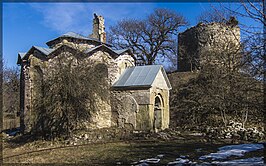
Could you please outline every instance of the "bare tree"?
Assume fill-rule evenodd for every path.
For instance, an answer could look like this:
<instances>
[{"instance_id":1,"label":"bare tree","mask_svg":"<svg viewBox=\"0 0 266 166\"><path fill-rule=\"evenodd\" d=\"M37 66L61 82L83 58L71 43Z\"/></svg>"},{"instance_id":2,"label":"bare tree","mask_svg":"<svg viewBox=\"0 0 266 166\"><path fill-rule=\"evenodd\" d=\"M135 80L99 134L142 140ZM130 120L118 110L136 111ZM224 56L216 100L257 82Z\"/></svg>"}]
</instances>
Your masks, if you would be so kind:
<instances>
[{"instance_id":1,"label":"bare tree","mask_svg":"<svg viewBox=\"0 0 266 166\"><path fill-rule=\"evenodd\" d=\"M3 71L3 75L2 80L3 78L2 87L2 100L3 98L2 107L3 127L3 129L8 129L15 128L19 126L19 107L20 97L19 99L20 91L20 87L19 72L18 68L14 67L4 67Z\"/></svg>"},{"instance_id":2,"label":"bare tree","mask_svg":"<svg viewBox=\"0 0 266 166\"><path fill-rule=\"evenodd\" d=\"M11 68L4 68L3 73L3 112L8 113L17 114L19 110L19 69L15 67Z\"/></svg>"},{"instance_id":3,"label":"bare tree","mask_svg":"<svg viewBox=\"0 0 266 166\"><path fill-rule=\"evenodd\" d=\"M207 23L216 22L223 23L227 23L227 22L230 18L231 17L236 16L231 12L227 12L229 11L223 8L222 7L218 9L211 5L210 8L211 6L210 10L206 10L200 14L197 18L197 21L200 22Z\"/></svg>"},{"instance_id":4,"label":"bare tree","mask_svg":"<svg viewBox=\"0 0 266 166\"><path fill-rule=\"evenodd\" d=\"M187 22L183 16L171 10L165 9L157 9L145 19L126 19L119 22L114 26L111 27L109 32L108 41L115 47L119 49L128 48L128 47L132 48L133 52L138 60L143 64L149 65L154 64L156 60L165 58L169 59L173 59L172 56L176 56L176 37L178 30L178 28L187 24Z\"/></svg>"},{"instance_id":5,"label":"bare tree","mask_svg":"<svg viewBox=\"0 0 266 166\"><path fill-rule=\"evenodd\" d=\"M233 9L226 7L228 6L223 7L228 11L231 12L240 17L246 18L251 20L257 23L256 25L246 25L245 23L241 23L242 34L244 50L244 54L247 60L246 67L246 71L254 77L262 79L264 77L265 71L264 65L266 60L265 57L266 40L265 36L266 32L265 26L266 27L266 11L265 5L266 7L265 1L260 1L254 2L247 0L249 1L244 1L240 0L240 5L239 3L240 8L244 10L244 12L236 10L231 10Z\"/></svg>"},{"instance_id":6,"label":"bare tree","mask_svg":"<svg viewBox=\"0 0 266 166\"><path fill-rule=\"evenodd\" d=\"M240 4L243 9L244 7L245 12L241 12L233 10L225 6L225 10L226 8L228 11L240 16L250 18L258 22L264 24L262 25L266 26L266 21L265 4L265 0L261 1L253 1L255 2L248 0L246 1L240 0Z\"/></svg>"},{"instance_id":7,"label":"bare tree","mask_svg":"<svg viewBox=\"0 0 266 166\"><path fill-rule=\"evenodd\" d=\"M37 73L39 70L39 76L35 77L38 85L36 85L38 91L34 101L34 110L35 114L34 125L32 132L36 134L42 134L42 137L55 137L64 135L69 137L71 131L84 128L85 122L90 122L90 118L93 112L98 111L98 99L106 100L108 96L107 69L106 65L102 63L84 62L83 58L76 58L67 54L67 51L65 51L66 56L58 57L53 58L53 68L49 69L49 71L43 72L41 68L37 66L35 68Z\"/></svg>"}]
</instances>

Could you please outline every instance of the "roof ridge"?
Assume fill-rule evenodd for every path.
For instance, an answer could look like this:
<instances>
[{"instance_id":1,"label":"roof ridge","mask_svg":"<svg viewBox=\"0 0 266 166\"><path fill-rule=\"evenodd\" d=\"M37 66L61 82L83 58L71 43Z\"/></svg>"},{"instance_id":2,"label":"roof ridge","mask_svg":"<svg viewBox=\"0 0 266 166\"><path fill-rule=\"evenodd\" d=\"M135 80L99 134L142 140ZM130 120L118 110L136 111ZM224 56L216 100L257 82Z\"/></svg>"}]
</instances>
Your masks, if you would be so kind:
<instances>
[{"instance_id":1,"label":"roof ridge","mask_svg":"<svg viewBox=\"0 0 266 166\"><path fill-rule=\"evenodd\" d=\"M18 52L18 54L26 54L26 52Z\"/></svg>"},{"instance_id":2,"label":"roof ridge","mask_svg":"<svg viewBox=\"0 0 266 166\"><path fill-rule=\"evenodd\" d=\"M47 48L38 46L31 46L33 47L41 52L47 56L48 55L56 49Z\"/></svg>"},{"instance_id":3,"label":"roof ridge","mask_svg":"<svg viewBox=\"0 0 266 166\"><path fill-rule=\"evenodd\" d=\"M88 53L102 46L103 45L99 45L91 48L89 48L84 51L86 53Z\"/></svg>"},{"instance_id":4,"label":"roof ridge","mask_svg":"<svg viewBox=\"0 0 266 166\"><path fill-rule=\"evenodd\" d=\"M72 33L86 38L89 38L79 33L73 31L69 31L69 32L62 34L64 35L70 33ZM61 34L61 36L62 36L62 35Z\"/></svg>"},{"instance_id":5,"label":"roof ridge","mask_svg":"<svg viewBox=\"0 0 266 166\"><path fill-rule=\"evenodd\" d=\"M85 40L90 41L96 42L98 43L102 43L106 45L111 45L105 42L102 42L97 39L86 36L85 36L82 34L71 31L67 32L53 39L48 41L48 42L45 43L50 47L50 44L48 44L54 41L59 39L60 38L68 37L72 38Z\"/></svg>"},{"instance_id":6,"label":"roof ridge","mask_svg":"<svg viewBox=\"0 0 266 166\"><path fill-rule=\"evenodd\" d=\"M37 46L33 45L33 47L37 48L41 48L53 50L52 48L46 47Z\"/></svg>"},{"instance_id":7,"label":"roof ridge","mask_svg":"<svg viewBox=\"0 0 266 166\"><path fill-rule=\"evenodd\" d=\"M88 53L101 47L104 47L108 49L112 52L118 56L119 56L119 54L115 52L112 48L108 46L104 43L101 44L92 48L87 49L83 52L86 53Z\"/></svg>"}]
</instances>

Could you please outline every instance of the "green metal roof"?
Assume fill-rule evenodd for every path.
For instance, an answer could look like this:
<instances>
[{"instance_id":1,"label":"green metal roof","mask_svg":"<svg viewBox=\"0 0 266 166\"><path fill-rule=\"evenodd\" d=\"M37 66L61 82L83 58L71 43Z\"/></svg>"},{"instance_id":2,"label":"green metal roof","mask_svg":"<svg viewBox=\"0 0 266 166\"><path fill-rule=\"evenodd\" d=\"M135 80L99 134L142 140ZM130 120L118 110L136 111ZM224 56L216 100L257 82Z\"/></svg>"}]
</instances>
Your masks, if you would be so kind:
<instances>
[{"instance_id":1,"label":"green metal roof","mask_svg":"<svg viewBox=\"0 0 266 166\"><path fill-rule=\"evenodd\" d=\"M170 90L171 88L171 86L166 74L162 66L160 65L149 65L145 66L137 66L125 69L125 70L118 80L118 81L115 82L112 87L115 88L133 88L144 87L148 88L151 87L157 75L160 70L162 71L165 79Z\"/></svg>"}]
</instances>

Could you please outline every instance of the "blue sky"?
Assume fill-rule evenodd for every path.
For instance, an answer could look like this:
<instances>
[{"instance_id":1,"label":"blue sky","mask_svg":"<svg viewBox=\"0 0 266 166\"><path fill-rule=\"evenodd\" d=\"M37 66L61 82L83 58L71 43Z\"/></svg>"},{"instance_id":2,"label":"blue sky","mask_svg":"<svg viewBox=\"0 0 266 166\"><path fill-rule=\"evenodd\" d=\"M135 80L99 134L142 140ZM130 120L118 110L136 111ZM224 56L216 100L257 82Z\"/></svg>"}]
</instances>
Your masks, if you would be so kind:
<instances>
[{"instance_id":1,"label":"blue sky","mask_svg":"<svg viewBox=\"0 0 266 166\"><path fill-rule=\"evenodd\" d=\"M172 9L183 15L189 21L190 25L180 30L183 31L189 27L197 24L197 18L200 13L210 9L213 6L218 7L222 4L214 3L199 3L201 2L193 3L181 3L176 3L3 3L3 13L2 17L3 27L3 51L4 65L8 67L16 66L17 56L18 52L27 52L33 45L38 46L47 47L45 43L50 40L55 38L69 31L72 31L86 36L90 34L92 29L92 25L93 13L97 13L98 15L102 15L105 19L105 24L107 31L109 27L118 21L125 18L143 18L153 11L153 9L160 7ZM250 25L255 23L240 19L240 21L248 22ZM235 8L235 4L229 4L229 7Z\"/></svg>"}]
</instances>

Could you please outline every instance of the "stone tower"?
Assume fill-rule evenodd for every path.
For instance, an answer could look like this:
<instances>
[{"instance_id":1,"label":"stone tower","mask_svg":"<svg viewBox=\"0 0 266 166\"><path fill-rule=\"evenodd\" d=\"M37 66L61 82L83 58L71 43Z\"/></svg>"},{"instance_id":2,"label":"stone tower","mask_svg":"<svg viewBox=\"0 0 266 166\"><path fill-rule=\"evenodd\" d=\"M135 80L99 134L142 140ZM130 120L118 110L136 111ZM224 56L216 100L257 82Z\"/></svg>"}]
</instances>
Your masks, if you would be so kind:
<instances>
[{"instance_id":1,"label":"stone tower","mask_svg":"<svg viewBox=\"0 0 266 166\"><path fill-rule=\"evenodd\" d=\"M106 41L106 36L104 22L104 18L102 16L98 16L98 15L94 13L93 26L93 32L89 37L99 40L101 42L105 43Z\"/></svg>"},{"instance_id":2,"label":"stone tower","mask_svg":"<svg viewBox=\"0 0 266 166\"><path fill-rule=\"evenodd\" d=\"M199 70L206 62L211 63L217 65L229 65L224 63L229 63L231 66L234 65L240 61L240 29L238 25L238 21L233 17L226 23L219 23L215 22L206 24L202 23L188 29L182 33L178 34L178 71L188 71ZM228 57L229 54L232 57Z\"/></svg>"}]
</instances>

